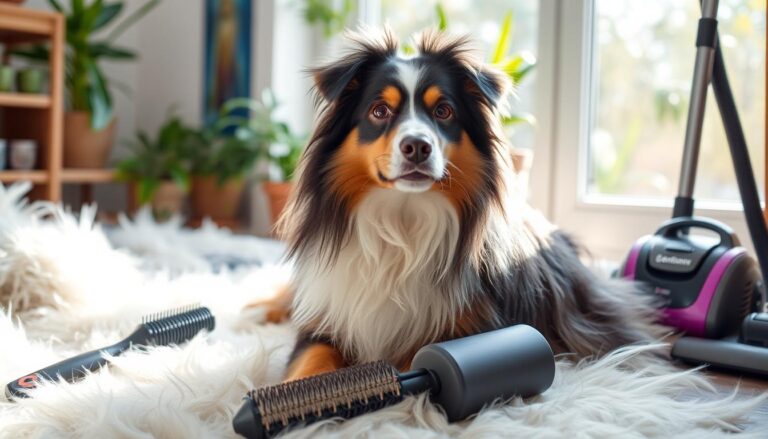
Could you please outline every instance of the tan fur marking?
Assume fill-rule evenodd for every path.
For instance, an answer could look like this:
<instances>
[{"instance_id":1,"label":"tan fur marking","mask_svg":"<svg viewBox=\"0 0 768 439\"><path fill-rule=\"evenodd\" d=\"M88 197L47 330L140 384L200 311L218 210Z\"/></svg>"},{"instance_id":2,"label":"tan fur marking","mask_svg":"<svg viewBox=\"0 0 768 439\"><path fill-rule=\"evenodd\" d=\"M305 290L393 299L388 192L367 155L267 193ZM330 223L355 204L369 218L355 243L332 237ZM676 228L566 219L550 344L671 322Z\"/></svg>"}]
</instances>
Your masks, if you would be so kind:
<instances>
[{"instance_id":1,"label":"tan fur marking","mask_svg":"<svg viewBox=\"0 0 768 439\"><path fill-rule=\"evenodd\" d=\"M432 85L424 92L423 99L424 103L427 108L432 108L439 100L443 96L438 86Z\"/></svg>"},{"instance_id":2,"label":"tan fur marking","mask_svg":"<svg viewBox=\"0 0 768 439\"><path fill-rule=\"evenodd\" d=\"M455 144L449 145L446 156L448 161L447 169L449 177L434 184L432 189L444 193L458 210L462 204L470 200L474 194L474 190L482 185L483 177L483 159L479 152L468 136L466 132L462 132L461 140Z\"/></svg>"},{"instance_id":3,"label":"tan fur marking","mask_svg":"<svg viewBox=\"0 0 768 439\"><path fill-rule=\"evenodd\" d=\"M346 365L341 353L335 347L322 343L318 343L310 346L300 353L292 362L289 366L286 375L285 381L291 381L327 372L330 372L342 368Z\"/></svg>"},{"instance_id":4,"label":"tan fur marking","mask_svg":"<svg viewBox=\"0 0 768 439\"><path fill-rule=\"evenodd\" d=\"M357 205L367 191L374 185L390 189L394 183L381 181L378 176L380 171L386 179L392 176L387 175L390 163L392 138L396 135L394 131L383 136L368 144L360 144L358 130L354 129L347 137L339 150L333 158L332 187L351 202L351 207Z\"/></svg>"},{"instance_id":5,"label":"tan fur marking","mask_svg":"<svg viewBox=\"0 0 768 439\"><path fill-rule=\"evenodd\" d=\"M400 103L402 98L400 92L397 87L391 85L384 88L381 94L382 99L393 109L397 109Z\"/></svg>"}]
</instances>

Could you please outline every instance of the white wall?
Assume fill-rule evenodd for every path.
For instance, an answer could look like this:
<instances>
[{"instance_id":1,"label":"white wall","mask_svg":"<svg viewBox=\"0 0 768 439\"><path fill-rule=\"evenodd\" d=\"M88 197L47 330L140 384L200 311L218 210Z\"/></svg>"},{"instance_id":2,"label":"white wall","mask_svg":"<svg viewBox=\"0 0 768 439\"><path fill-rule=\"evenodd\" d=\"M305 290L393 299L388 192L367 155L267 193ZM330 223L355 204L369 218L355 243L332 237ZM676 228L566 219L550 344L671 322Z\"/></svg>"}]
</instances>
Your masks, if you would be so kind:
<instances>
[{"instance_id":1,"label":"white wall","mask_svg":"<svg viewBox=\"0 0 768 439\"><path fill-rule=\"evenodd\" d=\"M204 52L204 2L184 0L162 0L158 6L139 23L137 48L140 58L137 63L133 104L136 127L152 132L158 129L172 111L190 124L199 124L202 117L203 60Z\"/></svg>"},{"instance_id":2,"label":"white wall","mask_svg":"<svg viewBox=\"0 0 768 439\"><path fill-rule=\"evenodd\" d=\"M309 92L312 84L311 77L304 71L314 63L314 41L318 40L317 31L306 25L296 1L288 0L276 0L274 14L274 37L273 41L274 53L272 61L272 89L281 106L275 116L285 121L295 130L299 132L308 132L311 127L313 113L311 105L312 98Z\"/></svg>"}]
</instances>

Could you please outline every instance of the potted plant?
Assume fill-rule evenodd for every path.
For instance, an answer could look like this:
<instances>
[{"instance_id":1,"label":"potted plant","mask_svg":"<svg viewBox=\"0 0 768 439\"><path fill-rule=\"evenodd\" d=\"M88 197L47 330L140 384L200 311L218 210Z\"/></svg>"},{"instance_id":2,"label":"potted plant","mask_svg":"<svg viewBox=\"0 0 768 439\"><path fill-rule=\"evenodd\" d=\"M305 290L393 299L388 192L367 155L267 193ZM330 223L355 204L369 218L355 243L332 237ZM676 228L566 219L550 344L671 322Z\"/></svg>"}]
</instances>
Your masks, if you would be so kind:
<instances>
[{"instance_id":1,"label":"potted plant","mask_svg":"<svg viewBox=\"0 0 768 439\"><path fill-rule=\"evenodd\" d=\"M304 147L304 140L291 134L289 128L283 124L284 128L279 129L281 133L276 141L270 145L267 155L270 167L269 176L263 183L263 188L269 202L271 223L275 224L284 209L293 188L292 180L300 157Z\"/></svg>"},{"instance_id":2,"label":"potted plant","mask_svg":"<svg viewBox=\"0 0 768 439\"><path fill-rule=\"evenodd\" d=\"M104 74L100 65L101 60L133 60L137 55L132 51L114 44L117 38L158 4L160 0L148 0L120 22L113 26L111 31L103 37L94 37L98 32L103 30L122 14L124 3L119 1L109 2L97 0L88 3L84 0L71 0L68 8L64 8L60 0L48 0L49 6L66 16L65 91L67 110L64 116L64 166L75 168L102 168L109 157L114 140L116 122L113 112L113 103L108 79ZM49 48L44 45L37 45L16 50L13 54L36 60L47 61L49 57Z\"/></svg>"},{"instance_id":3,"label":"potted plant","mask_svg":"<svg viewBox=\"0 0 768 439\"><path fill-rule=\"evenodd\" d=\"M231 222L237 215L245 185L245 180L254 163L257 154L251 145L239 139L232 137L222 136L214 130L205 130L202 135L206 142L195 145L194 154L190 154L192 179L191 205L194 216L198 218L207 217L221 223Z\"/></svg>"},{"instance_id":4,"label":"potted plant","mask_svg":"<svg viewBox=\"0 0 768 439\"><path fill-rule=\"evenodd\" d=\"M185 194L189 188L188 158L185 153L191 148L189 144L202 141L198 132L185 126L178 117L172 117L160 128L155 138L152 138L143 131L139 131L130 145L133 155L119 162L117 167L119 179L132 182L137 203L141 205L150 204L156 217L160 219L165 219L181 211Z\"/></svg>"},{"instance_id":5,"label":"potted plant","mask_svg":"<svg viewBox=\"0 0 768 439\"><path fill-rule=\"evenodd\" d=\"M221 107L219 120L204 133L205 142L200 144L200 148L188 154L192 162L192 201L193 209L197 215L227 220L236 215L245 180L258 160L263 159L269 163L265 177L272 181L264 186L270 200L271 214L273 221L282 210L290 190L289 178L293 175L303 145L302 140L293 135L285 123L275 121L273 115L277 105L270 92L265 92L261 101L245 98L235 98L228 101Z\"/></svg>"}]
</instances>

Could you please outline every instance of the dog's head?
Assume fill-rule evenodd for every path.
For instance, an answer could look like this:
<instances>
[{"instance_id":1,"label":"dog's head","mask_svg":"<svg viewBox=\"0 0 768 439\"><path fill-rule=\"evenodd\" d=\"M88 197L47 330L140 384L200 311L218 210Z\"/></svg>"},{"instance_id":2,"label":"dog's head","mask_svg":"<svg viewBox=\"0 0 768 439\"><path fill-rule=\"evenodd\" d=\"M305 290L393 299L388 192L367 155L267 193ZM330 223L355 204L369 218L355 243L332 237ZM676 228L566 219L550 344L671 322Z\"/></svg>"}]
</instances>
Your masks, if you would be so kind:
<instances>
[{"instance_id":1,"label":"dog's head","mask_svg":"<svg viewBox=\"0 0 768 439\"><path fill-rule=\"evenodd\" d=\"M289 214L295 215L300 207L307 223L298 228L301 236L288 237L294 242L317 235L328 244L338 245L347 226L349 214L369 190L379 188L411 193L434 191L442 192L455 206L465 223L487 199L499 196L501 144L498 135L498 108L505 101L508 82L505 75L489 68L473 57L466 38L450 37L438 32L426 32L419 38L415 56L405 57L398 54L398 43L389 31L376 38L353 35L354 49L340 60L313 70L318 98L322 105L322 114L301 163L297 190Z\"/></svg>"}]
</instances>

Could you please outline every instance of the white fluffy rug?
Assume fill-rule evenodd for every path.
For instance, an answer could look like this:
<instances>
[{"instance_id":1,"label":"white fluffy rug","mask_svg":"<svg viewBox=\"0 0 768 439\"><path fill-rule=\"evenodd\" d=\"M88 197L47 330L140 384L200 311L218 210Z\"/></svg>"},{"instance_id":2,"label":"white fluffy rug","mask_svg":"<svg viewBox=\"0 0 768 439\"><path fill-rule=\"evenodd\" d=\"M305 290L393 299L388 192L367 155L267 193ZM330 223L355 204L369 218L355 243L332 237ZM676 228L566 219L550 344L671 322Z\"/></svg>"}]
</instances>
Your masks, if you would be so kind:
<instances>
[{"instance_id":1,"label":"white fluffy rug","mask_svg":"<svg viewBox=\"0 0 768 439\"><path fill-rule=\"evenodd\" d=\"M258 313L242 314L243 305L270 292L287 277L289 268L275 265L281 248L278 244L249 237L238 237L210 225L196 232L180 229L177 221L157 226L146 214L131 222L126 220L107 234L92 222L94 209L83 209L78 218L47 204L23 204L22 197L29 187L20 185L0 189L0 382L5 383L74 354L113 343L131 332L143 314L196 302L211 308L218 322L213 333L200 335L182 347L161 347L144 352L134 351L113 359L112 365L76 384L47 385L35 391L33 398L12 402L0 402L0 437L165 438L235 437L230 422L248 388L278 382L295 336L290 326L260 325ZM543 395L524 401L518 399L486 409L472 420L449 425L439 411L422 398L411 398L397 406L338 425L325 423L294 432L292 437L336 436L415 437L531 437L554 438L717 437L740 430L745 415L766 397L748 399L738 395L713 400L714 389L695 371L677 371L666 365L628 367L642 350L664 349L663 345L622 349L597 362L574 364L559 360L555 384ZM768 429L750 431L740 437L767 437Z\"/></svg>"}]
</instances>

